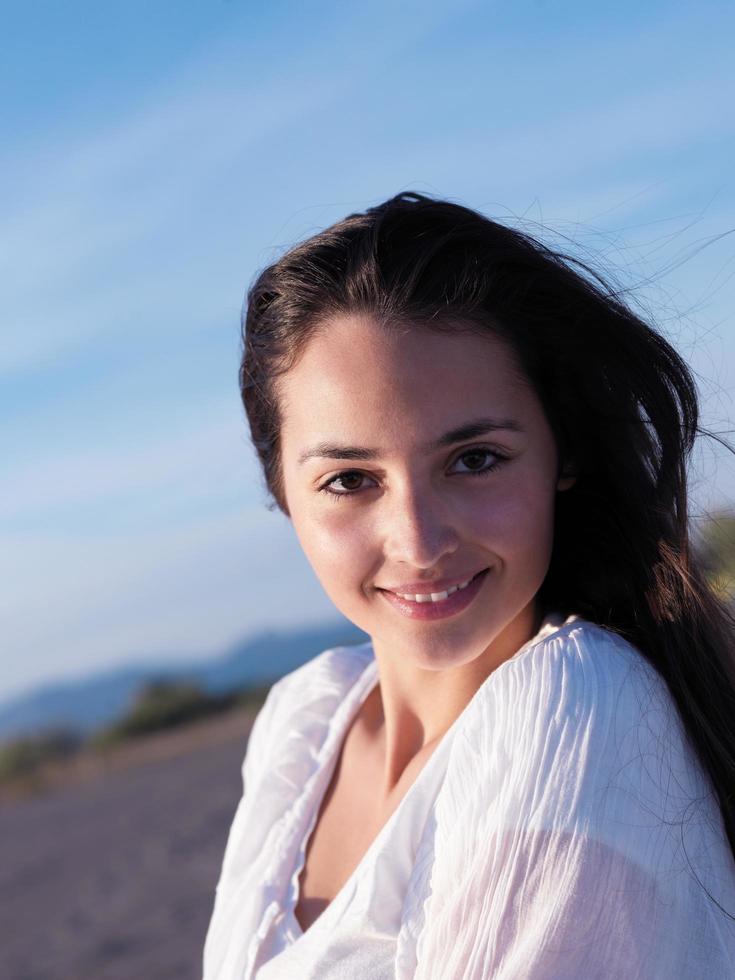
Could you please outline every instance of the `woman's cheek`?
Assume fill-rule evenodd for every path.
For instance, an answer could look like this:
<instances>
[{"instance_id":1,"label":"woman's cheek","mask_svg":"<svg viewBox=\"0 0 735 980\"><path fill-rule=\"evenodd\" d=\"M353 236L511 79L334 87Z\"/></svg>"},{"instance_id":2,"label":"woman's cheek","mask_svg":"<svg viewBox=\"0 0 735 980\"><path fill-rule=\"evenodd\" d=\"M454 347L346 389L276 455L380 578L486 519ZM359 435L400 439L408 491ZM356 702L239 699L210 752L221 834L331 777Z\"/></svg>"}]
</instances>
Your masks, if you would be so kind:
<instances>
[{"instance_id":1,"label":"woman's cheek","mask_svg":"<svg viewBox=\"0 0 735 980\"><path fill-rule=\"evenodd\" d=\"M516 545L517 552L525 555L525 561L532 577L538 580L539 587L546 575L551 558L553 542L554 516L554 496L542 492L537 488L535 492L527 492L519 502L519 511L516 527L517 538Z\"/></svg>"},{"instance_id":2,"label":"woman's cheek","mask_svg":"<svg viewBox=\"0 0 735 980\"><path fill-rule=\"evenodd\" d=\"M497 496L485 507L481 532L490 546L506 563L536 555L542 562L550 554L553 537L553 499L538 487L516 484Z\"/></svg>"},{"instance_id":3,"label":"woman's cheek","mask_svg":"<svg viewBox=\"0 0 735 980\"><path fill-rule=\"evenodd\" d=\"M368 574L371 567L371 550L369 537L362 525L354 516L323 513L311 516L304 522L302 534L296 531L308 559L328 595L334 599L339 595L354 591ZM338 502L331 505L335 508L350 508L350 502Z\"/></svg>"}]
</instances>

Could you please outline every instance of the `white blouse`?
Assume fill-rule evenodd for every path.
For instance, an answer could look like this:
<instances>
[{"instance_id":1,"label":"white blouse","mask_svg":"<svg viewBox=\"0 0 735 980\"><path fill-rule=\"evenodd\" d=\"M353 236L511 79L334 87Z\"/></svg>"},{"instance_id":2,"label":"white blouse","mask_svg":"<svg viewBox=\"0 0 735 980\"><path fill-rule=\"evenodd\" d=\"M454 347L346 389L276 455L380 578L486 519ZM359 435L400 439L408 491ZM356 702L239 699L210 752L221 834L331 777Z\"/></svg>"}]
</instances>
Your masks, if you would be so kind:
<instances>
[{"instance_id":1,"label":"white blouse","mask_svg":"<svg viewBox=\"0 0 735 980\"><path fill-rule=\"evenodd\" d=\"M306 847L352 718L380 678L371 644L327 650L273 685L252 729L243 766L244 791L230 831L204 951L204 980L647 980L722 980L735 976L735 865L714 791L694 753L665 682L636 649L615 634L577 617L549 616L535 636L488 677L447 732L340 892L304 934L294 915Z\"/></svg>"}]
</instances>

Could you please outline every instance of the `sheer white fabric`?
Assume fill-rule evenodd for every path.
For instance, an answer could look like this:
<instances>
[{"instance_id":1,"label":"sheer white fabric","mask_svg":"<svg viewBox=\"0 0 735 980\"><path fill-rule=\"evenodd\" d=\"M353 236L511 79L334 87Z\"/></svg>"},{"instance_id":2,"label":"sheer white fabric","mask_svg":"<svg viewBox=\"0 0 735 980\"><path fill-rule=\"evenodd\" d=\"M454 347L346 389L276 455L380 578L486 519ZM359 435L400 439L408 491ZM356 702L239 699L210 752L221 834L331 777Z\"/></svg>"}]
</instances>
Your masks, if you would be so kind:
<instances>
[{"instance_id":1,"label":"sheer white fabric","mask_svg":"<svg viewBox=\"0 0 735 980\"><path fill-rule=\"evenodd\" d=\"M305 934L293 915L305 849L350 721L379 678L371 644L328 650L274 684L252 730L243 767L244 790L229 836L204 953L204 980L667 980L721 980L735 976L735 923L721 909L735 917L735 867L714 792L691 748L667 686L637 650L612 633L576 617L549 617L533 639L489 676L445 736L345 886Z\"/></svg>"}]
</instances>

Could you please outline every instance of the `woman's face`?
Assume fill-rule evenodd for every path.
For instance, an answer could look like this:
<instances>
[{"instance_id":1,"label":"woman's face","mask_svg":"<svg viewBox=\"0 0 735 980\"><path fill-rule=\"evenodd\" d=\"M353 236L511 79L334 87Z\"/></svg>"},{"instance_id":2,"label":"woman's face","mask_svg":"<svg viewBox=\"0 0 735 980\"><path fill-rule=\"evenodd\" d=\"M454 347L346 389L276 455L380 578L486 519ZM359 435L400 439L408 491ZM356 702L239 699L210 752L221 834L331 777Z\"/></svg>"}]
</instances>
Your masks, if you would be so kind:
<instances>
[{"instance_id":1,"label":"woman's face","mask_svg":"<svg viewBox=\"0 0 735 980\"><path fill-rule=\"evenodd\" d=\"M570 486L574 478L557 479L557 454L553 436L536 394L520 372L511 349L493 334L481 335L466 330L441 333L417 326L383 328L367 315L346 315L332 318L316 331L296 365L279 380L278 393L282 419L281 446L285 501L298 538L319 580L336 607L385 649L424 668L439 669L465 664L482 654L500 635L531 637L536 619L535 597L550 564L556 491Z\"/></svg>"}]
</instances>

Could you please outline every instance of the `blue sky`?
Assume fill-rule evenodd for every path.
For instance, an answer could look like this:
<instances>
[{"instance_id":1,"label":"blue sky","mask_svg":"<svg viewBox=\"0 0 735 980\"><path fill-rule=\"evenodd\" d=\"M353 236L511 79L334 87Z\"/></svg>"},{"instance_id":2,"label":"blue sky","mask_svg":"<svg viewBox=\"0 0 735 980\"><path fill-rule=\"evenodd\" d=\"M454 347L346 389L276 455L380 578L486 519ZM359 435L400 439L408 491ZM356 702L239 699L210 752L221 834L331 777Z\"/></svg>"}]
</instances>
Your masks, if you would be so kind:
<instances>
[{"instance_id":1,"label":"blue sky","mask_svg":"<svg viewBox=\"0 0 735 980\"><path fill-rule=\"evenodd\" d=\"M123 662L215 654L257 629L314 623L334 614L282 517L267 512L238 397L239 313L245 289L258 270L289 245L348 213L408 188L450 197L572 249L618 277L638 304L686 355L700 381L705 423L720 432L733 427L735 370L735 134L734 7L723 2L596 5L552 0L505 2L244 3L239 1L66 3L3 4L3 57L0 61L2 318L0 352L0 609L3 637L1 698L43 681ZM735 499L735 463L704 443L691 471L695 504L701 512Z\"/></svg>"}]
</instances>

